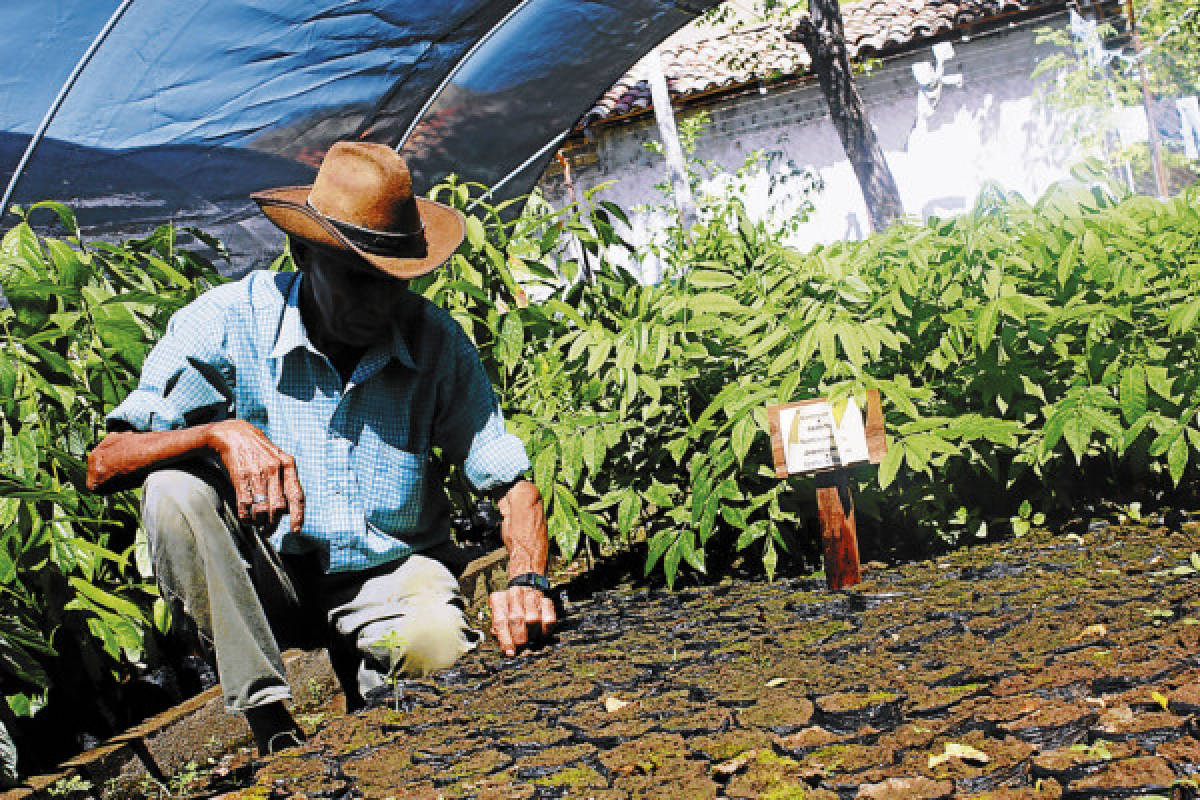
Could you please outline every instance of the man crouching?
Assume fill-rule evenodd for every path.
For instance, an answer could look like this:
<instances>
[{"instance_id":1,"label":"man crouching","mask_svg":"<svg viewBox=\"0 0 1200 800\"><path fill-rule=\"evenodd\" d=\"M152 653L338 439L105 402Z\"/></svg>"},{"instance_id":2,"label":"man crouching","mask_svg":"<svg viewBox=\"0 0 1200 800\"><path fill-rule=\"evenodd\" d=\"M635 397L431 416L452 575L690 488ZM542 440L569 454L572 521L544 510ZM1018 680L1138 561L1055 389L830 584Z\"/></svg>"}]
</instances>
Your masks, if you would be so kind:
<instances>
[{"instance_id":1,"label":"man crouching","mask_svg":"<svg viewBox=\"0 0 1200 800\"><path fill-rule=\"evenodd\" d=\"M214 653L228 711L244 713L262 755L296 743L302 735L283 703L290 698L280 647L327 643L351 709L362 706L364 693L383 684L391 671L418 676L448 666L479 641L463 613L456 579L445 564L452 551L442 469L429 459L438 447L444 463L458 465L474 487L497 498L509 554L509 589L490 594L494 633L507 656L556 625L554 606L545 594L548 539L540 492L522 477L530 466L522 442L509 433L477 351L452 317L408 289L408 281L442 265L464 239L464 219L456 210L414 195L404 160L388 146L345 142L331 147L311 187L283 187L252 195L266 216L287 234L299 273L256 272L207 292L177 313L144 364L138 387L107 418L109 433L89 455L90 488L111 491L144 483L142 510L158 583L177 610L188 615Z\"/></svg>"}]
</instances>

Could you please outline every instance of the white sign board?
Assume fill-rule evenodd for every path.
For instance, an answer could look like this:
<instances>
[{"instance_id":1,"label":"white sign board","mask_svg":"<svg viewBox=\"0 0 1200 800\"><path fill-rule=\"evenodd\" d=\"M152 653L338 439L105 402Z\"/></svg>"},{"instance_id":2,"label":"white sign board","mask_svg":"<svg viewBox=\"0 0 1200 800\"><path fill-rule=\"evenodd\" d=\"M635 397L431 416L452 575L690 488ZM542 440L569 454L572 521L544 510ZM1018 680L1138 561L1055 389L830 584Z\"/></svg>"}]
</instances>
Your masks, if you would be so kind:
<instances>
[{"instance_id":1,"label":"white sign board","mask_svg":"<svg viewBox=\"0 0 1200 800\"><path fill-rule=\"evenodd\" d=\"M880 464L887 450L879 390L870 389L865 392L865 415L853 396L847 399L844 413L836 421L832 405L827 399L817 398L767 407L773 461L777 477L839 469L866 463Z\"/></svg>"},{"instance_id":2,"label":"white sign board","mask_svg":"<svg viewBox=\"0 0 1200 800\"><path fill-rule=\"evenodd\" d=\"M827 401L822 401L780 409L779 413L780 429L784 436L785 457L788 472L794 474L849 466L868 462L869 458L863 416L854 399L850 398L840 423L835 422L832 404Z\"/></svg>"}]
</instances>

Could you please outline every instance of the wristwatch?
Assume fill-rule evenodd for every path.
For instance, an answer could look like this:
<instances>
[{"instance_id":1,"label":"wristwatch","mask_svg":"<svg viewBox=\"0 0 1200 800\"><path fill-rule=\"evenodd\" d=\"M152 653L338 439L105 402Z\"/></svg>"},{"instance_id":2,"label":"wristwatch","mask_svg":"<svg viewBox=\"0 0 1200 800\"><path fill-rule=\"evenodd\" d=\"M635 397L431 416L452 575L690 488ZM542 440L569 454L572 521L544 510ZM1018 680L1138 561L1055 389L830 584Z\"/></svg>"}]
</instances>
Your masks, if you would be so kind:
<instances>
[{"instance_id":1,"label":"wristwatch","mask_svg":"<svg viewBox=\"0 0 1200 800\"><path fill-rule=\"evenodd\" d=\"M517 484L528 479L523 472L511 480L493 487L483 493L494 502L498 502Z\"/></svg>"},{"instance_id":2,"label":"wristwatch","mask_svg":"<svg viewBox=\"0 0 1200 800\"><path fill-rule=\"evenodd\" d=\"M516 586L524 586L536 589L544 594L548 592L550 588L550 584L548 580L544 575L534 572L528 572L512 577L508 583L508 587L512 588Z\"/></svg>"}]
</instances>

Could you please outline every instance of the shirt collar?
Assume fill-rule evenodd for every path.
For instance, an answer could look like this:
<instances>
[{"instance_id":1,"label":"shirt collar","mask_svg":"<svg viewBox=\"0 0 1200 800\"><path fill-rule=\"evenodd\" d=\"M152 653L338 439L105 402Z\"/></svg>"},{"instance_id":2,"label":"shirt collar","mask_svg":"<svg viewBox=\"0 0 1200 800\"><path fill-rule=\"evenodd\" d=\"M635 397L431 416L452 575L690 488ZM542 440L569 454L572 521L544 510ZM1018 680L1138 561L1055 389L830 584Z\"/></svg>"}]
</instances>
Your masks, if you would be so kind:
<instances>
[{"instance_id":1,"label":"shirt collar","mask_svg":"<svg viewBox=\"0 0 1200 800\"><path fill-rule=\"evenodd\" d=\"M320 353L311 342L305 329L299 307L299 288L304 274L298 272L289 289L281 317L274 346L270 354L272 359L281 359L296 349L303 348L315 353ZM392 359L415 371L417 366L403 334L402 326L393 323L390 341L372 346L364 355L362 361L384 361Z\"/></svg>"}]
</instances>

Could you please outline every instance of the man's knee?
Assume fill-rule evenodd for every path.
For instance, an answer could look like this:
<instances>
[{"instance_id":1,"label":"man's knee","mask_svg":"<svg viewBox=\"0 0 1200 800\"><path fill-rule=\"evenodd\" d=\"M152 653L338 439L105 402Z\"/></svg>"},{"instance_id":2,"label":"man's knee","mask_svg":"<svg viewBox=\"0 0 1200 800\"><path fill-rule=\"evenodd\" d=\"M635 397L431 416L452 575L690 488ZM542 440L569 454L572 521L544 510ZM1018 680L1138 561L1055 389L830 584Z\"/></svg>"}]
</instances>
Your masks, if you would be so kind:
<instances>
[{"instance_id":1,"label":"man's knee","mask_svg":"<svg viewBox=\"0 0 1200 800\"><path fill-rule=\"evenodd\" d=\"M413 605L404 617L373 622L363 627L358 634L358 648L392 670L409 677L419 677L449 667L460 657L475 646L474 637L468 627L462 611L455 605L443 603Z\"/></svg>"},{"instance_id":2,"label":"man's knee","mask_svg":"<svg viewBox=\"0 0 1200 800\"><path fill-rule=\"evenodd\" d=\"M178 469L161 469L150 474L144 482L142 506L142 522L152 546L184 537L190 540L194 535L193 529L197 521L219 515L221 500L216 488L208 481L189 471Z\"/></svg>"}]
</instances>

